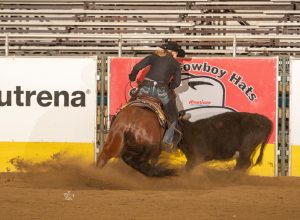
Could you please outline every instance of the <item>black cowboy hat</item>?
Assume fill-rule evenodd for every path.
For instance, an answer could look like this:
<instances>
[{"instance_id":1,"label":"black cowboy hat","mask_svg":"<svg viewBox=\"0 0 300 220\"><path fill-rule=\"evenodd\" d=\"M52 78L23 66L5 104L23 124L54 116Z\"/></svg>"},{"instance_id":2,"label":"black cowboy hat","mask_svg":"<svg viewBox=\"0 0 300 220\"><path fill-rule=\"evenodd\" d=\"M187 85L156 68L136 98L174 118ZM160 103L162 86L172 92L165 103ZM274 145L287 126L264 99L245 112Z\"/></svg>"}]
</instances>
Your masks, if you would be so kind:
<instances>
[{"instance_id":1,"label":"black cowboy hat","mask_svg":"<svg viewBox=\"0 0 300 220\"><path fill-rule=\"evenodd\" d=\"M178 52L177 57L182 58L184 58L186 54L184 50L180 48Z\"/></svg>"},{"instance_id":2,"label":"black cowboy hat","mask_svg":"<svg viewBox=\"0 0 300 220\"><path fill-rule=\"evenodd\" d=\"M166 50L171 50L176 52L178 53L178 57L184 57L185 55L185 51L179 47L178 43L174 41L168 41L167 43L162 45L162 46L159 47Z\"/></svg>"},{"instance_id":3,"label":"black cowboy hat","mask_svg":"<svg viewBox=\"0 0 300 220\"><path fill-rule=\"evenodd\" d=\"M163 46L160 46L162 49L175 51L178 52L180 47L179 46L177 42L171 41L166 42L168 43L161 45Z\"/></svg>"}]
</instances>

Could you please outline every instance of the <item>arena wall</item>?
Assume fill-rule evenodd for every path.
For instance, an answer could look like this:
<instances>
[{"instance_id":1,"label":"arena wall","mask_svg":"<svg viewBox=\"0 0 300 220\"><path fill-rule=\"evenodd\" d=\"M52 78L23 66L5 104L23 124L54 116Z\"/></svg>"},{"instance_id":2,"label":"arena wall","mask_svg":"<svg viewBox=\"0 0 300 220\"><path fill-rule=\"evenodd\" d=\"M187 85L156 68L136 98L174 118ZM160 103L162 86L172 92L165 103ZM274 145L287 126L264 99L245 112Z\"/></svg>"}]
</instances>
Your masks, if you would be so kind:
<instances>
[{"instance_id":1,"label":"arena wall","mask_svg":"<svg viewBox=\"0 0 300 220\"><path fill-rule=\"evenodd\" d=\"M1 123L0 130L0 171L12 170L13 166L10 162L11 159L16 158L23 160L30 160L33 162L50 159L61 154L67 154L70 156L78 156L83 157L90 162L94 161L96 145L96 101L97 93L96 89L97 57L6 57L0 58L1 78L1 110L0 119Z\"/></svg>"},{"instance_id":2,"label":"arena wall","mask_svg":"<svg viewBox=\"0 0 300 220\"><path fill-rule=\"evenodd\" d=\"M292 176L300 176L300 129L299 131L300 125L300 112L299 114L300 104L299 100L300 98L300 91L299 87L300 77L300 59L293 56L290 60L290 85L291 83L290 90L290 128L289 135L290 133L289 146L289 174Z\"/></svg>"}]
</instances>

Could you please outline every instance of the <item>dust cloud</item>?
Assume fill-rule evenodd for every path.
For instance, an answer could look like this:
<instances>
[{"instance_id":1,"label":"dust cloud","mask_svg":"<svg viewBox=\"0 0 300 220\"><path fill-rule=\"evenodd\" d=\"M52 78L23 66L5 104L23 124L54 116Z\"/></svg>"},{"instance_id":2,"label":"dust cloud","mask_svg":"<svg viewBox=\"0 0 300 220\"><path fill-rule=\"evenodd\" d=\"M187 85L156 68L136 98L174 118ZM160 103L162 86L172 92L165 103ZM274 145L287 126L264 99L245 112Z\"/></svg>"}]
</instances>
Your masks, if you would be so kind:
<instances>
[{"instance_id":1,"label":"dust cloud","mask_svg":"<svg viewBox=\"0 0 300 220\"><path fill-rule=\"evenodd\" d=\"M202 189L209 189L226 186L247 185L270 185L277 186L289 185L289 180L278 177L269 177L249 176L245 173L231 170L218 170L201 165L197 167L189 173L185 172L184 167L179 167L179 171L177 176L173 176L160 178L147 177L128 166L119 159L113 161L101 169L97 168L94 164L87 164L80 158L59 156L55 155L49 160L38 163L34 163L18 158L14 158L10 161L14 166L18 172L12 173L4 173L0 174L0 182L9 182L22 183L23 187L60 189L60 188L83 189L118 190L159 190ZM300 183L295 186L300 186Z\"/></svg>"}]
</instances>

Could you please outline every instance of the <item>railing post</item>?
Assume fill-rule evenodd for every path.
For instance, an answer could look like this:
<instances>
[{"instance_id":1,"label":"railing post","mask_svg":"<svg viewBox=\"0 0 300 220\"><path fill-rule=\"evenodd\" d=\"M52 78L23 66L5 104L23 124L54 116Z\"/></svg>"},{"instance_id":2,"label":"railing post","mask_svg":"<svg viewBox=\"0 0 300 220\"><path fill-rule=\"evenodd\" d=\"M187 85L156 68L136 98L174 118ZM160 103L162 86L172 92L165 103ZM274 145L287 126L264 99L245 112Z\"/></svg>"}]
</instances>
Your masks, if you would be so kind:
<instances>
[{"instance_id":1,"label":"railing post","mask_svg":"<svg viewBox=\"0 0 300 220\"><path fill-rule=\"evenodd\" d=\"M121 57L122 53L122 36L120 33L119 37L118 46L118 57Z\"/></svg>"},{"instance_id":2,"label":"railing post","mask_svg":"<svg viewBox=\"0 0 300 220\"><path fill-rule=\"evenodd\" d=\"M8 56L9 54L9 41L8 34L6 34L5 37L5 56Z\"/></svg>"},{"instance_id":3,"label":"railing post","mask_svg":"<svg viewBox=\"0 0 300 220\"><path fill-rule=\"evenodd\" d=\"M281 176L285 176L286 174L286 82L287 78L286 69L286 63L287 61L285 57L283 57L282 60L282 70L281 79L282 83L281 110L282 117L281 118L281 143L280 150L281 172Z\"/></svg>"},{"instance_id":4,"label":"railing post","mask_svg":"<svg viewBox=\"0 0 300 220\"><path fill-rule=\"evenodd\" d=\"M236 57L236 35L234 35L233 42L233 57Z\"/></svg>"},{"instance_id":5,"label":"railing post","mask_svg":"<svg viewBox=\"0 0 300 220\"><path fill-rule=\"evenodd\" d=\"M105 68L106 60L104 56L101 56L101 68L100 81L101 85L100 94L100 127L104 129L105 129L104 122L104 112L105 114L104 106L105 86ZM100 131L100 147L99 152L101 151L104 144L105 139L105 135L103 131Z\"/></svg>"}]
</instances>

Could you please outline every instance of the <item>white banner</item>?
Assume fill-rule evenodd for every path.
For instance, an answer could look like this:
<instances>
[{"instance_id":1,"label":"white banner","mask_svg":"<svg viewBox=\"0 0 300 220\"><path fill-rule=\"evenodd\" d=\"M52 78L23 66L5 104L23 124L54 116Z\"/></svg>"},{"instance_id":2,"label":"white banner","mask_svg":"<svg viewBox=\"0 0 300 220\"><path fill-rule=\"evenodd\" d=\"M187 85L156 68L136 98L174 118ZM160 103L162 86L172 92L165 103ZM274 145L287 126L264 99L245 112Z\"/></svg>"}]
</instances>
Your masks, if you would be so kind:
<instances>
[{"instance_id":1,"label":"white banner","mask_svg":"<svg viewBox=\"0 0 300 220\"><path fill-rule=\"evenodd\" d=\"M0 133L0 142L76 142L91 143L95 142L96 124L96 104L97 92L96 87L97 57L45 57L41 58L29 57L19 57L15 58L9 57L7 58L0 58Z\"/></svg>"},{"instance_id":2,"label":"white banner","mask_svg":"<svg viewBox=\"0 0 300 220\"><path fill-rule=\"evenodd\" d=\"M299 86L300 78L300 58L290 58L290 103L289 108L290 112L289 121L289 135L290 133L289 140L289 175L294 176L300 176L300 159L299 161L300 155L300 111L299 113L300 105L300 90Z\"/></svg>"},{"instance_id":3,"label":"white banner","mask_svg":"<svg viewBox=\"0 0 300 220\"><path fill-rule=\"evenodd\" d=\"M291 58L290 63L290 126L290 145L300 145L300 111L299 113L300 105L300 89L299 85L300 79L300 58Z\"/></svg>"}]
</instances>

